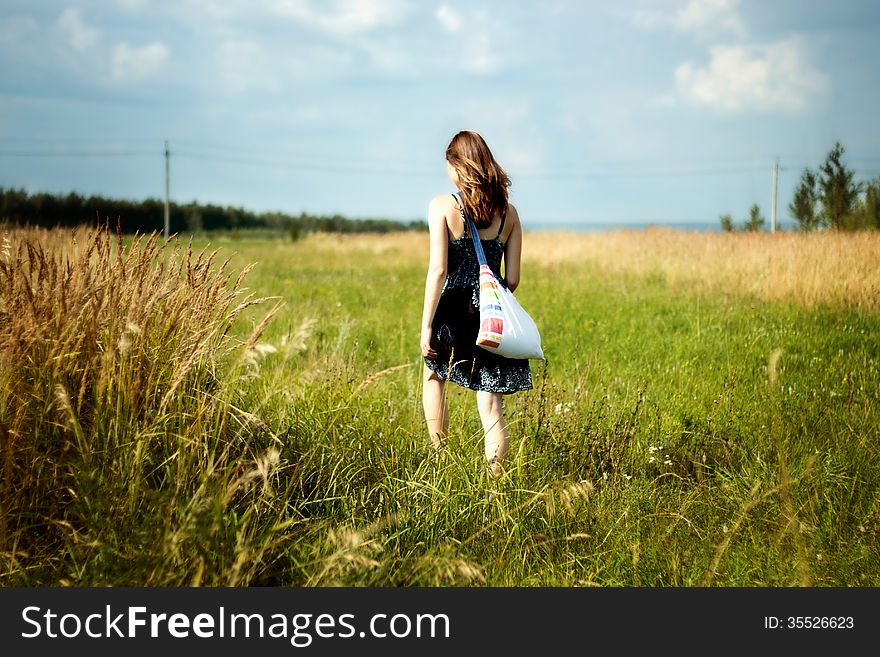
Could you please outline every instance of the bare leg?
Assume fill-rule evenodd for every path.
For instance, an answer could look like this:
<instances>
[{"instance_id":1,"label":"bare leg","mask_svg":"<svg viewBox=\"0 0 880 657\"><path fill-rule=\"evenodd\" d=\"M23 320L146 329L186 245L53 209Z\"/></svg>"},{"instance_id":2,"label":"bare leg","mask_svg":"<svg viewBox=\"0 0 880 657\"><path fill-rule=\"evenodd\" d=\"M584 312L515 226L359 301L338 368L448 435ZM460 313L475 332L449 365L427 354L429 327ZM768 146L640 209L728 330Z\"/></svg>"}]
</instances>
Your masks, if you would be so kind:
<instances>
[{"instance_id":1,"label":"bare leg","mask_svg":"<svg viewBox=\"0 0 880 657\"><path fill-rule=\"evenodd\" d=\"M433 371L425 366L423 385L423 406L430 439L434 448L439 448L445 440L448 430L448 409L445 396L444 381L440 380Z\"/></svg>"},{"instance_id":2,"label":"bare leg","mask_svg":"<svg viewBox=\"0 0 880 657\"><path fill-rule=\"evenodd\" d=\"M508 429L506 421L503 415L503 394L477 391L477 404L485 435L485 457L493 475L500 475L502 470L501 462L508 449Z\"/></svg>"}]
</instances>

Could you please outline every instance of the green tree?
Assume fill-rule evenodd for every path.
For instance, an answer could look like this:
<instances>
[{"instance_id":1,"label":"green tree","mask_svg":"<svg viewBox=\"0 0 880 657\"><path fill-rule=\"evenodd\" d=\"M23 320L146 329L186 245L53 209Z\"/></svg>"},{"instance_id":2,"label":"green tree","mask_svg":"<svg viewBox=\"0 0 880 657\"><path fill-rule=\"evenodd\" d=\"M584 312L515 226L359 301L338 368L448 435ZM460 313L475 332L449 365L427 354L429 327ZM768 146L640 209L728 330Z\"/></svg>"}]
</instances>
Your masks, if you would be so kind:
<instances>
[{"instance_id":1,"label":"green tree","mask_svg":"<svg viewBox=\"0 0 880 657\"><path fill-rule=\"evenodd\" d=\"M853 223L853 212L856 207L861 189L861 185L854 182L855 173L846 167L842 160L845 149L838 141L829 153L824 164L820 168L820 173L818 181L820 190L819 199L822 209L823 219L831 227L837 229L851 229L857 227Z\"/></svg>"},{"instance_id":2,"label":"green tree","mask_svg":"<svg viewBox=\"0 0 880 657\"><path fill-rule=\"evenodd\" d=\"M822 215L817 212L817 181L816 174L809 169L805 169L802 174L800 182L795 191L794 197L789 206L789 213L798 222L801 232L811 232L822 225Z\"/></svg>"},{"instance_id":3,"label":"green tree","mask_svg":"<svg viewBox=\"0 0 880 657\"><path fill-rule=\"evenodd\" d=\"M197 233L202 232L204 228L202 214L198 205L194 202L183 207L186 218L186 226L188 231Z\"/></svg>"},{"instance_id":4,"label":"green tree","mask_svg":"<svg viewBox=\"0 0 880 657\"><path fill-rule=\"evenodd\" d=\"M734 228L732 217L729 213L727 213L720 216L720 221L721 229L725 232L733 232Z\"/></svg>"},{"instance_id":5,"label":"green tree","mask_svg":"<svg viewBox=\"0 0 880 657\"><path fill-rule=\"evenodd\" d=\"M759 206L755 203L750 209L750 215L744 226L744 230L749 231L760 231L765 223L765 219L761 214Z\"/></svg>"},{"instance_id":6,"label":"green tree","mask_svg":"<svg viewBox=\"0 0 880 657\"><path fill-rule=\"evenodd\" d=\"M295 218L291 218L288 228L288 235L291 241L298 241L304 237L304 232L301 222Z\"/></svg>"},{"instance_id":7,"label":"green tree","mask_svg":"<svg viewBox=\"0 0 880 657\"><path fill-rule=\"evenodd\" d=\"M864 188L864 197L859 212L862 227L880 229L880 176L876 179L868 182Z\"/></svg>"}]
</instances>

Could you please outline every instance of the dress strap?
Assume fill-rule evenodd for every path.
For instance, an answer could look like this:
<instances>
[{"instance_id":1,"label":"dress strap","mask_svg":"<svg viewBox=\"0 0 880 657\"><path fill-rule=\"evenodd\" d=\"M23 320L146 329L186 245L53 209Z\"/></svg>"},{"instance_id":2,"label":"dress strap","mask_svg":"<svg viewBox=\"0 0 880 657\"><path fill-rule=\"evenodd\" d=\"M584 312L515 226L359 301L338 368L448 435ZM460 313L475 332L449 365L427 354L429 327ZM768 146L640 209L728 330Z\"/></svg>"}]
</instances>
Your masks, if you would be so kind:
<instances>
[{"instance_id":1,"label":"dress strap","mask_svg":"<svg viewBox=\"0 0 880 657\"><path fill-rule=\"evenodd\" d=\"M496 239L500 239L504 226L506 218L507 211L506 210L504 214L503 214Z\"/></svg>"},{"instance_id":2,"label":"dress strap","mask_svg":"<svg viewBox=\"0 0 880 657\"><path fill-rule=\"evenodd\" d=\"M464 225L466 235L468 232L468 223L465 217L465 213L463 203L459 197L458 193L451 193L459 209L461 219Z\"/></svg>"}]
</instances>

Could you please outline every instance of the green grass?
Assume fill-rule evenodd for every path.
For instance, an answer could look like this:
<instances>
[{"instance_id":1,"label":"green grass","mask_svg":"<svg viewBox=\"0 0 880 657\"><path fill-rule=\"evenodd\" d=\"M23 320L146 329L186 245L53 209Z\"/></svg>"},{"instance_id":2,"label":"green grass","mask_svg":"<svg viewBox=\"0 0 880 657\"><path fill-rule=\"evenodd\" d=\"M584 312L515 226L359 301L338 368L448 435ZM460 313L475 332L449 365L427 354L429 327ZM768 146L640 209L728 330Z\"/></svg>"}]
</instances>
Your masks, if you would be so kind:
<instances>
[{"instance_id":1,"label":"green grass","mask_svg":"<svg viewBox=\"0 0 880 657\"><path fill-rule=\"evenodd\" d=\"M880 314L860 310L768 303L732 293L714 296L668 286L662 278L602 274L588 262L575 265L527 265L517 296L541 327L547 363L532 363L535 390L506 398L512 445L501 480L490 479L482 458L482 435L473 394L450 386L450 445L438 453L429 447L421 409L418 334L425 274L424 253L408 253L392 238L367 238L375 248L338 247L331 238L295 242L251 240L220 244L233 272L256 262L243 284L259 296L280 296L286 303L259 338L276 349L253 350L245 360L221 359L219 388L231 407L221 406L195 428L187 421L186 444L196 446L189 462L177 451L155 469L140 499L125 505L102 492L102 471L82 472L76 478L76 527L61 550L48 555L8 555L0 581L10 584L141 584L516 586L877 586L880 582L880 410ZM239 316L231 334L244 343L269 308L264 305ZM774 374L767 365L775 350L782 350Z\"/></svg>"},{"instance_id":2,"label":"green grass","mask_svg":"<svg viewBox=\"0 0 880 657\"><path fill-rule=\"evenodd\" d=\"M507 399L513 437L508 472L497 484L487 479L481 460L481 434L473 395L451 389L450 447L439 455L428 449L420 404L420 360L417 343L425 264L408 254L341 253L306 243L236 244L236 265L258 261L248 283L260 294L280 295L288 302L263 338L276 346L308 316L318 320L302 351L267 355L243 393L245 406L265 419L286 442L282 452L299 479L296 505L303 536L288 546L266 583L285 584L444 585L448 584L529 585L877 585L880 580L880 470L878 464L879 315L824 307L808 310L787 303L768 304L731 294L713 298L667 288L662 280L601 276L588 263L574 267L531 267L517 296L540 322L548 365L532 363L536 390ZM769 382L768 358L781 348L776 385ZM373 373L402 364L410 365L378 378L358 392L358 386ZM360 542L346 543L337 533L342 527L361 532Z\"/></svg>"}]
</instances>

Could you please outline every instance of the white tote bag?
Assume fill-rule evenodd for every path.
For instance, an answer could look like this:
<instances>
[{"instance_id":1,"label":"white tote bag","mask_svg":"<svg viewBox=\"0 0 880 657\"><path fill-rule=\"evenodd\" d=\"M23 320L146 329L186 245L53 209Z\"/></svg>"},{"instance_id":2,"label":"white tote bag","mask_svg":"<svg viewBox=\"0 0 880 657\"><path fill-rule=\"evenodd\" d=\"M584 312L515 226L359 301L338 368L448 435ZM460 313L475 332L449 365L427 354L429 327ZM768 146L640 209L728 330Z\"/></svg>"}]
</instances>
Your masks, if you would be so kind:
<instances>
[{"instance_id":1,"label":"white tote bag","mask_svg":"<svg viewBox=\"0 0 880 657\"><path fill-rule=\"evenodd\" d=\"M476 344L489 351L511 359L529 359L544 360L540 334L534 321L522 307L511 291L501 285L488 265L474 222L468 216L467 219L480 268L479 275L480 327Z\"/></svg>"}]
</instances>

